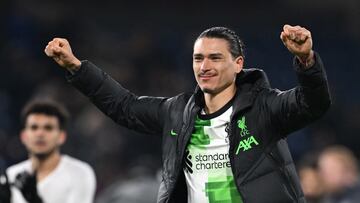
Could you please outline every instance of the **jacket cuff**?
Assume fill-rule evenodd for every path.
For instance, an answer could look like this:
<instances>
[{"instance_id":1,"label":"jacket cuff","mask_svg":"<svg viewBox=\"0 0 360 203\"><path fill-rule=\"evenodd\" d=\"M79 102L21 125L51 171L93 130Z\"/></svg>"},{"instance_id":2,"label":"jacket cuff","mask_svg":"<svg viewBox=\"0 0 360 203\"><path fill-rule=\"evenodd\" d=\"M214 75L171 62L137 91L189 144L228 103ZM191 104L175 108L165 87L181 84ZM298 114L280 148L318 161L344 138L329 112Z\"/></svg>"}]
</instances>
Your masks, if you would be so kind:
<instances>
[{"instance_id":1,"label":"jacket cuff","mask_svg":"<svg viewBox=\"0 0 360 203\"><path fill-rule=\"evenodd\" d=\"M80 67L77 71L73 72L67 71L65 73L65 77L67 81L67 82L71 83L77 80L78 80L78 78L82 75L83 75L86 70L86 63L90 63L86 60L82 60L81 62L81 66Z\"/></svg>"},{"instance_id":2,"label":"jacket cuff","mask_svg":"<svg viewBox=\"0 0 360 203\"><path fill-rule=\"evenodd\" d=\"M314 88L322 85L326 83L327 79L322 60L317 52L314 52L314 58L315 62L312 67L306 68L304 68L304 66L295 56L293 62L293 66L296 72L300 85L304 87Z\"/></svg>"},{"instance_id":3,"label":"jacket cuff","mask_svg":"<svg viewBox=\"0 0 360 203\"><path fill-rule=\"evenodd\" d=\"M67 70L65 77L67 81L68 82L82 92L86 94L91 94L91 92L95 91L100 87L102 83L105 78L105 73L95 65L89 61L85 60L81 61L81 66L79 70L73 73L68 72Z\"/></svg>"}]
</instances>

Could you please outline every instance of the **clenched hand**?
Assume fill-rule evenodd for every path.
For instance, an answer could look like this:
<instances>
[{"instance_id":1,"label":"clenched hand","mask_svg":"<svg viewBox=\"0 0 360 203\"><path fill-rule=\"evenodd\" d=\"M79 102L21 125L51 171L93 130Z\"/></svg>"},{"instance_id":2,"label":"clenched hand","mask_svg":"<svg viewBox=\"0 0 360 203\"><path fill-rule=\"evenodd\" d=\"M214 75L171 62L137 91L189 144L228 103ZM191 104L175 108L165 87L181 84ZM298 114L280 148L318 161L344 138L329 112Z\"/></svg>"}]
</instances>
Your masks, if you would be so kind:
<instances>
[{"instance_id":1,"label":"clenched hand","mask_svg":"<svg viewBox=\"0 0 360 203\"><path fill-rule=\"evenodd\" d=\"M289 51L299 58L298 59L304 64L308 64L308 63L313 60L314 54L312 48L313 44L311 34L311 32L305 28L300 26L296 26L284 25L283 30L281 33L280 37L282 41Z\"/></svg>"},{"instance_id":2,"label":"clenched hand","mask_svg":"<svg viewBox=\"0 0 360 203\"><path fill-rule=\"evenodd\" d=\"M52 58L62 67L72 72L77 70L79 69L81 65L81 61L75 57L72 51L69 43L66 39L62 38L54 38L53 40L49 42L44 51L45 51L46 55Z\"/></svg>"}]
</instances>

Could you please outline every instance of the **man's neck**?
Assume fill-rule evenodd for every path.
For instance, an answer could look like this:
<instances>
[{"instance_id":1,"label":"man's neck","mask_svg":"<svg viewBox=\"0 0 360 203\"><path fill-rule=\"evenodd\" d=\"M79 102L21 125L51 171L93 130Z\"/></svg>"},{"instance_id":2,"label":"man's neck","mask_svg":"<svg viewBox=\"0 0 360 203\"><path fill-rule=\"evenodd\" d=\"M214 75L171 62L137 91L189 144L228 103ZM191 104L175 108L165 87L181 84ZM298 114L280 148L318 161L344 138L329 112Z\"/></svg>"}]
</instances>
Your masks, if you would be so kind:
<instances>
[{"instance_id":1,"label":"man's neck","mask_svg":"<svg viewBox=\"0 0 360 203\"><path fill-rule=\"evenodd\" d=\"M60 161L61 157L60 152L56 151L50 154L46 157L42 159L39 158L34 155L30 155L30 158L32 166L33 169L36 170L37 174L37 180L40 181L43 179L53 171L58 165Z\"/></svg>"},{"instance_id":2,"label":"man's neck","mask_svg":"<svg viewBox=\"0 0 360 203\"><path fill-rule=\"evenodd\" d=\"M205 111L207 114L211 114L219 110L220 109L230 101L234 96L236 92L236 88L235 84L233 84L231 85L222 91L216 94L214 94L204 93L205 101Z\"/></svg>"}]
</instances>

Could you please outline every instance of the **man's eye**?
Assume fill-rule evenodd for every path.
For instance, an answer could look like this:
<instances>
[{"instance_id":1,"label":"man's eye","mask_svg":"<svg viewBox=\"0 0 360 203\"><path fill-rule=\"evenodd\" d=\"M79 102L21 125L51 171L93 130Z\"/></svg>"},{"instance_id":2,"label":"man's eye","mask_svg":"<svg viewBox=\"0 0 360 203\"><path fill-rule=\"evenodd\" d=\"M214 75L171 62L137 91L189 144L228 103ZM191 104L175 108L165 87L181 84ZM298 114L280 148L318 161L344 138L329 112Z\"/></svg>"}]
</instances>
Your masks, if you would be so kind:
<instances>
[{"instance_id":1,"label":"man's eye","mask_svg":"<svg viewBox=\"0 0 360 203\"><path fill-rule=\"evenodd\" d=\"M56 126L50 125L45 125L43 128L47 131L52 131L55 127Z\"/></svg>"},{"instance_id":2,"label":"man's eye","mask_svg":"<svg viewBox=\"0 0 360 203\"><path fill-rule=\"evenodd\" d=\"M212 60L216 61L221 60L221 57L212 57Z\"/></svg>"},{"instance_id":3,"label":"man's eye","mask_svg":"<svg viewBox=\"0 0 360 203\"><path fill-rule=\"evenodd\" d=\"M30 125L29 128L30 129L33 131L35 131L40 127L37 125Z\"/></svg>"},{"instance_id":4,"label":"man's eye","mask_svg":"<svg viewBox=\"0 0 360 203\"><path fill-rule=\"evenodd\" d=\"M202 58L200 57L196 57L195 56L194 61L198 61L197 62L202 60Z\"/></svg>"}]
</instances>

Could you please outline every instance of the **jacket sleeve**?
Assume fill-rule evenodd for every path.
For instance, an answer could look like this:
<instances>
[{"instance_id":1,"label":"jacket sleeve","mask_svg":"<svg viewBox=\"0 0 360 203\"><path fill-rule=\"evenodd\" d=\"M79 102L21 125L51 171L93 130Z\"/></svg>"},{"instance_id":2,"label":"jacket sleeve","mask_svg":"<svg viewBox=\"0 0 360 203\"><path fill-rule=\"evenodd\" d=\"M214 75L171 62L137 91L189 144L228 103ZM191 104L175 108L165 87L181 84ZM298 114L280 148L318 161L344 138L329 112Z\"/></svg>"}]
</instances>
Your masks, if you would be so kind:
<instances>
[{"instance_id":1,"label":"jacket sleeve","mask_svg":"<svg viewBox=\"0 0 360 203\"><path fill-rule=\"evenodd\" d=\"M293 63L297 76L299 84L297 87L286 91L281 91L276 89L270 90L266 101L267 105L270 110L270 117L272 126L276 128L280 133L283 138L288 134L301 128L322 116L330 106L331 102L326 73L320 57L318 53L315 53L315 64L311 67L307 69L303 69L299 61L295 57Z\"/></svg>"},{"instance_id":2,"label":"jacket sleeve","mask_svg":"<svg viewBox=\"0 0 360 203\"><path fill-rule=\"evenodd\" d=\"M127 90L118 83L106 73L88 61L82 61L81 69L72 75L69 72L66 77L69 83L70 83L81 92L90 99L92 103L96 105L103 113L119 124L131 129L141 132L153 134L161 134L162 130L164 116L162 114L166 98L141 96L141 97L137 96Z\"/></svg>"}]
</instances>

